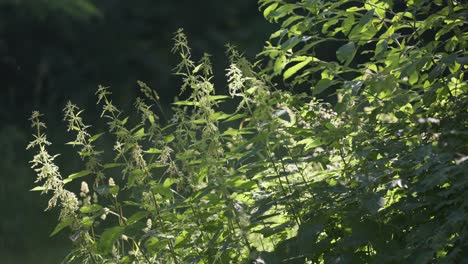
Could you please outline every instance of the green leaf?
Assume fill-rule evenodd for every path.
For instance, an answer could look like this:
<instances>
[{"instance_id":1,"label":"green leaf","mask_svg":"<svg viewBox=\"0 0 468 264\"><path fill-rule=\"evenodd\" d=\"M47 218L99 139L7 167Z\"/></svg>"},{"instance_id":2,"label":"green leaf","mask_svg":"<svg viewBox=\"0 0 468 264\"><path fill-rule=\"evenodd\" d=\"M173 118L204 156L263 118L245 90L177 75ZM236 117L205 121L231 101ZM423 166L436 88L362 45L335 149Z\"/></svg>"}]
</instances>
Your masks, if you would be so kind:
<instances>
[{"instance_id":1,"label":"green leaf","mask_svg":"<svg viewBox=\"0 0 468 264\"><path fill-rule=\"evenodd\" d=\"M347 42L349 43L345 44L342 46L336 51L336 55L339 61L344 64L347 65L351 62L355 55L356 48L354 42Z\"/></svg>"},{"instance_id":2,"label":"green leaf","mask_svg":"<svg viewBox=\"0 0 468 264\"><path fill-rule=\"evenodd\" d=\"M68 183L77 178L80 178L88 175L93 172L89 170L84 170L79 172L71 174L65 179L63 181L64 184Z\"/></svg>"},{"instance_id":3,"label":"green leaf","mask_svg":"<svg viewBox=\"0 0 468 264\"><path fill-rule=\"evenodd\" d=\"M102 234L100 239L98 242L97 246L99 251L104 254L108 254L111 253L113 244L123 233L124 231L124 227L120 226L116 226L105 230Z\"/></svg>"},{"instance_id":4,"label":"green leaf","mask_svg":"<svg viewBox=\"0 0 468 264\"><path fill-rule=\"evenodd\" d=\"M298 63L292 67L291 67L285 71L283 75L283 79L286 80L296 73L297 72L306 66L312 60L311 58L307 58L307 59L299 63Z\"/></svg>"},{"instance_id":5,"label":"green leaf","mask_svg":"<svg viewBox=\"0 0 468 264\"><path fill-rule=\"evenodd\" d=\"M153 192L157 193L166 198L172 198L172 192L170 188L165 186L158 183L154 183L151 188Z\"/></svg>"},{"instance_id":6,"label":"green leaf","mask_svg":"<svg viewBox=\"0 0 468 264\"><path fill-rule=\"evenodd\" d=\"M246 117L246 114L233 114L235 115L231 115L230 117L223 121L224 122L228 122L232 121Z\"/></svg>"},{"instance_id":7,"label":"green leaf","mask_svg":"<svg viewBox=\"0 0 468 264\"><path fill-rule=\"evenodd\" d=\"M328 21L323 24L321 32L324 34L326 34L331 26L335 25L336 24L340 21L337 17L333 17L335 18L330 18Z\"/></svg>"},{"instance_id":8,"label":"green leaf","mask_svg":"<svg viewBox=\"0 0 468 264\"><path fill-rule=\"evenodd\" d=\"M88 228L92 226L94 222L94 218L92 217L85 216L87 217L83 217L83 218L80 222L81 225Z\"/></svg>"},{"instance_id":9,"label":"green leaf","mask_svg":"<svg viewBox=\"0 0 468 264\"><path fill-rule=\"evenodd\" d=\"M230 98L230 96L224 95L212 95L208 96L209 100L212 101L220 101Z\"/></svg>"},{"instance_id":10,"label":"green leaf","mask_svg":"<svg viewBox=\"0 0 468 264\"><path fill-rule=\"evenodd\" d=\"M151 148L143 152L150 154L157 154L162 153L162 150L155 148Z\"/></svg>"},{"instance_id":11,"label":"green leaf","mask_svg":"<svg viewBox=\"0 0 468 264\"><path fill-rule=\"evenodd\" d=\"M464 56L466 57L460 57L456 58L456 62L457 62L462 65L468 65L468 56Z\"/></svg>"},{"instance_id":12,"label":"green leaf","mask_svg":"<svg viewBox=\"0 0 468 264\"><path fill-rule=\"evenodd\" d=\"M164 143L169 143L173 141L175 138L176 137L172 134L167 136L166 136L164 140L166 142Z\"/></svg>"},{"instance_id":13,"label":"green leaf","mask_svg":"<svg viewBox=\"0 0 468 264\"><path fill-rule=\"evenodd\" d=\"M87 214L93 213L101 210L102 208L102 206L98 204L90 204L92 205L87 205L80 208L80 212L82 213Z\"/></svg>"},{"instance_id":14,"label":"green leaf","mask_svg":"<svg viewBox=\"0 0 468 264\"><path fill-rule=\"evenodd\" d=\"M146 211L140 211L135 213L127 219L126 223L128 224L126 225L131 225L137 222L143 218L144 218L150 213Z\"/></svg>"},{"instance_id":15,"label":"green leaf","mask_svg":"<svg viewBox=\"0 0 468 264\"><path fill-rule=\"evenodd\" d=\"M319 146L323 144L322 143L319 139L309 138L307 138L302 140L296 143L299 144L305 144L304 150L308 150Z\"/></svg>"},{"instance_id":16,"label":"green leaf","mask_svg":"<svg viewBox=\"0 0 468 264\"><path fill-rule=\"evenodd\" d=\"M312 92L313 92L314 95L322 93L324 90L328 88L335 83L335 81L328 79L321 79L315 86Z\"/></svg>"},{"instance_id":17,"label":"green leaf","mask_svg":"<svg viewBox=\"0 0 468 264\"><path fill-rule=\"evenodd\" d=\"M140 139L145 136L145 130L144 128L140 128L138 131L133 134L133 137L136 139Z\"/></svg>"},{"instance_id":18,"label":"green leaf","mask_svg":"<svg viewBox=\"0 0 468 264\"><path fill-rule=\"evenodd\" d=\"M70 218L66 218L62 220L61 220L58 225L57 225L49 236L50 237L54 236L58 233L63 229L66 227L70 226L71 222L72 224L72 219Z\"/></svg>"},{"instance_id":19,"label":"green leaf","mask_svg":"<svg viewBox=\"0 0 468 264\"><path fill-rule=\"evenodd\" d=\"M107 163L103 165L103 166L104 169L108 169L116 167L124 166L126 164L124 163Z\"/></svg>"},{"instance_id":20,"label":"green leaf","mask_svg":"<svg viewBox=\"0 0 468 264\"><path fill-rule=\"evenodd\" d=\"M64 144L69 145L73 145L73 146L77 145L81 145L82 147L83 143L75 141L71 141Z\"/></svg>"},{"instance_id":21,"label":"green leaf","mask_svg":"<svg viewBox=\"0 0 468 264\"><path fill-rule=\"evenodd\" d=\"M37 186L33 188L29 191L41 191L45 190L45 187L41 186Z\"/></svg>"},{"instance_id":22,"label":"green leaf","mask_svg":"<svg viewBox=\"0 0 468 264\"><path fill-rule=\"evenodd\" d=\"M89 143L90 143L96 140L101 137L101 136L105 134L104 132L102 133L100 133L93 136L89 139Z\"/></svg>"},{"instance_id":23,"label":"green leaf","mask_svg":"<svg viewBox=\"0 0 468 264\"><path fill-rule=\"evenodd\" d=\"M371 9L363 16L362 16L359 22L359 23L361 26L365 26L366 24L370 22L373 17L375 10L376 9Z\"/></svg>"},{"instance_id":24,"label":"green leaf","mask_svg":"<svg viewBox=\"0 0 468 264\"><path fill-rule=\"evenodd\" d=\"M278 6L278 3L274 3L270 5L263 11L263 15L265 18L269 18L268 17L272 11L273 12Z\"/></svg>"},{"instance_id":25,"label":"green leaf","mask_svg":"<svg viewBox=\"0 0 468 264\"><path fill-rule=\"evenodd\" d=\"M180 105L193 106L197 106L201 105L197 102L189 101L179 101L172 103L175 105Z\"/></svg>"},{"instance_id":26,"label":"green leaf","mask_svg":"<svg viewBox=\"0 0 468 264\"><path fill-rule=\"evenodd\" d=\"M168 178L164 181L163 186L163 187L168 188L173 184L178 182L178 180L174 178Z\"/></svg>"},{"instance_id":27,"label":"green leaf","mask_svg":"<svg viewBox=\"0 0 468 264\"><path fill-rule=\"evenodd\" d=\"M274 66L274 73L275 75L279 75L283 69L287 62L287 60L286 56L282 55L283 56L279 56L275 61Z\"/></svg>"}]
</instances>

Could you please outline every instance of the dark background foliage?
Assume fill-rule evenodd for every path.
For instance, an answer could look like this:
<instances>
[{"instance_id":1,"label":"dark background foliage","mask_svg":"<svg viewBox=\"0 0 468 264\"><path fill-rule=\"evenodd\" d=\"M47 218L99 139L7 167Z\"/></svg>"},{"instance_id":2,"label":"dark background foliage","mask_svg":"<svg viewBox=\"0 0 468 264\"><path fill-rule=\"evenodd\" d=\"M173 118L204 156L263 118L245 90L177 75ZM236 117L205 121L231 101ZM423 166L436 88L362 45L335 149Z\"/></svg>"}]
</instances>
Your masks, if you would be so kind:
<instances>
[{"instance_id":1,"label":"dark background foliage","mask_svg":"<svg viewBox=\"0 0 468 264\"><path fill-rule=\"evenodd\" d=\"M141 80L158 90L163 102L167 104L177 95L178 79L170 73L178 59L170 53L173 33L179 28L185 28L196 56L205 52L212 53L217 87L224 87L224 75L227 64L224 45L231 42L251 58L258 52L271 32L272 25L265 21L258 9L256 1L248 0L226 1L208 0L201 3L197 1L143 0L138 2L105 0L93 1L0 0L0 206L0 263L56 263L65 255L71 243L65 235L45 239L56 224L56 213L42 214L46 201L38 198L37 193L25 193L24 190L33 188L33 172L27 165L33 153L24 152L24 148L31 137L28 119L32 110L39 110L47 116L48 134L56 142L65 142L60 134L64 127L61 110L69 99L86 109L89 122L95 124L91 118L98 118L94 94L98 84L112 86L116 103L124 108L131 104L136 92L136 80ZM75 165L63 159L58 163L66 172ZM54 146L56 153L68 153L62 144L58 143Z\"/></svg>"}]
</instances>

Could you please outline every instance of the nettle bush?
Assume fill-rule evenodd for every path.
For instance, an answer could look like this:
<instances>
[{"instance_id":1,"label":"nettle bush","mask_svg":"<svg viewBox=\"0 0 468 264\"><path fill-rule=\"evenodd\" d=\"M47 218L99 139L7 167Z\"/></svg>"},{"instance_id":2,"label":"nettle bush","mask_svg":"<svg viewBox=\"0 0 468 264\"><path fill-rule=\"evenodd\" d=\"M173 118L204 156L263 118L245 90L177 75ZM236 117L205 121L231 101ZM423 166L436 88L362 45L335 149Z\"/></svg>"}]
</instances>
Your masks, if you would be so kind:
<instances>
[{"instance_id":1,"label":"nettle bush","mask_svg":"<svg viewBox=\"0 0 468 264\"><path fill-rule=\"evenodd\" d=\"M134 114L126 114L112 103L111 89L100 86L96 94L109 132L95 134L76 105L68 103L64 110L67 127L76 137L70 144L75 147L83 163L83 170L63 178L56 163L57 155L48 154L48 142L41 114L34 112L31 119L35 132L34 139L28 147L39 149L32 162L41 185L32 190L53 194L48 208L60 207L59 222L52 235L66 229L75 248L63 262L92 263L395 263L457 263L467 258L468 239L467 116L467 60L466 3L462 1L344 1L304 1L259 0L265 18L282 26L273 34L262 52L263 67L252 65L232 47L227 48L231 65L227 70L228 95L216 95L211 79L213 74L208 55L195 63L183 31L176 32L174 50L182 59L175 72L183 79L182 89L191 91L187 100L174 102L172 118L162 122L158 94L140 81L139 86L144 97L136 100ZM95 143L104 136L114 139L113 159L107 160ZM224 113L221 104L227 100L239 105L234 113ZM274 82L282 82L292 87L292 91L276 90ZM309 93L293 92L296 87L309 87Z\"/></svg>"}]
</instances>

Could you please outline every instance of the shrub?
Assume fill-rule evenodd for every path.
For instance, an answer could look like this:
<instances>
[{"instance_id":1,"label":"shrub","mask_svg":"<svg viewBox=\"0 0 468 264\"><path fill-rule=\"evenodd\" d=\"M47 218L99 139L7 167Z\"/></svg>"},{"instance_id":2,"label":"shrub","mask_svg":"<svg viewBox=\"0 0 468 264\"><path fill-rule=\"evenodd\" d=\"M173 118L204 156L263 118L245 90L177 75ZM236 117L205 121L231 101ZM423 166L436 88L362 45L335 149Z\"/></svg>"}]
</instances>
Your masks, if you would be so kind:
<instances>
[{"instance_id":1,"label":"shrub","mask_svg":"<svg viewBox=\"0 0 468 264\"><path fill-rule=\"evenodd\" d=\"M56 157L47 152L48 143L40 113L34 112L31 119L36 132L34 141L28 146L40 149L32 162L42 185L32 189L53 194L48 207L60 206L59 223L52 235L68 227L75 248L64 262L93 263L328 263L459 262L466 257L467 238L467 110L467 85L465 81L467 36L463 29L467 5L456 1L352 1L304 1L293 3L280 0L259 0L265 18L281 24L281 29L273 34L262 52L264 67L253 66L232 47L228 47L230 66L227 70L228 95L216 95L211 79L213 74L208 54L196 63L182 31L175 33L174 52L180 55L181 62L176 68L176 74L182 77L182 91L190 90L188 99L174 102L172 118L165 121L157 93L142 82L138 83L144 97L136 100L135 109L138 116L126 114L112 104L110 88L100 86L96 94L102 109L101 117L108 121L108 132L94 134L81 116L82 110L70 102L64 110L68 130L76 134L76 139L66 144L76 146L85 168L63 179L54 161ZM114 138L113 159L107 161L95 143L104 135ZM222 106L227 100L238 104L234 113L225 113ZM76 181L82 181L79 195L65 188ZM274 82L283 82L294 90L276 89ZM293 92L303 86L311 88L309 93ZM335 46L334 57L323 53Z\"/></svg>"}]
</instances>

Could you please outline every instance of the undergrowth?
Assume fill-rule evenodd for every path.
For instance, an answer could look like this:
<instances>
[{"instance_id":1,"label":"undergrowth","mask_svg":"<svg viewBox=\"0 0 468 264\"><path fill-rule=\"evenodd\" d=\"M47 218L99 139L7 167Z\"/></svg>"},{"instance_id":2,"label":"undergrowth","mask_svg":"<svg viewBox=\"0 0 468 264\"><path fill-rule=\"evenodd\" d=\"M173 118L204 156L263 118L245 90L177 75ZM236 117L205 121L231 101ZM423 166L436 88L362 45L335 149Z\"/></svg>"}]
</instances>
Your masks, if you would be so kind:
<instances>
[{"instance_id":1,"label":"undergrowth","mask_svg":"<svg viewBox=\"0 0 468 264\"><path fill-rule=\"evenodd\" d=\"M38 150L32 161L40 185L32 190L52 194L48 208L60 208L59 222L52 235L66 229L75 248L63 262L88 263L391 263L399 261L407 263L458 262L467 257L467 131L467 85L463 78L467 68L467 35L461 27L467 23L462 17L467 5L457 1L407 2L406 11L399 11L391 1L356 1L350 4L345 1L303 1L294 3L278 0L260 0L265 18L281 24L281 29L273 34L261 55L265 64L252 64L233 47L228 45L229 68L225 71L228 84L225 95L215 94L210 56L206 54L197 62L193 57L183 30L176 31L173 52L181 57L174 72L182 79L181 92L190 91L188 98L173 103L172 115L163 112L157 92L142 82L138 82L142 97L135 100L133 112L127 113L112 103L112 88L100 86L96 92L97 103L102 109L101 118L108 123L108 131L99 133L86 123L82 109L70 102L64 107L64 121L75 138L67 143L75 148L84 165L82 170L63 178L56 163L59 157L48 152L49 142L45 133L46 126L40 113L35 111L30 119L36 134L28 147ZM291 86L309 85L310 94L276 89L274 84L280 80ZM115 142L112 149L98 149L100 137L110 137ZM318 51L334 46L336 58L328 60ZM224 113L222 103L237 103L234 113ZM424 32L435 33L436 40L426 39ZM327 92L337 100L318 99ZM114 156L105 160L104 151Z\"/></svg>"}]
</instances>

